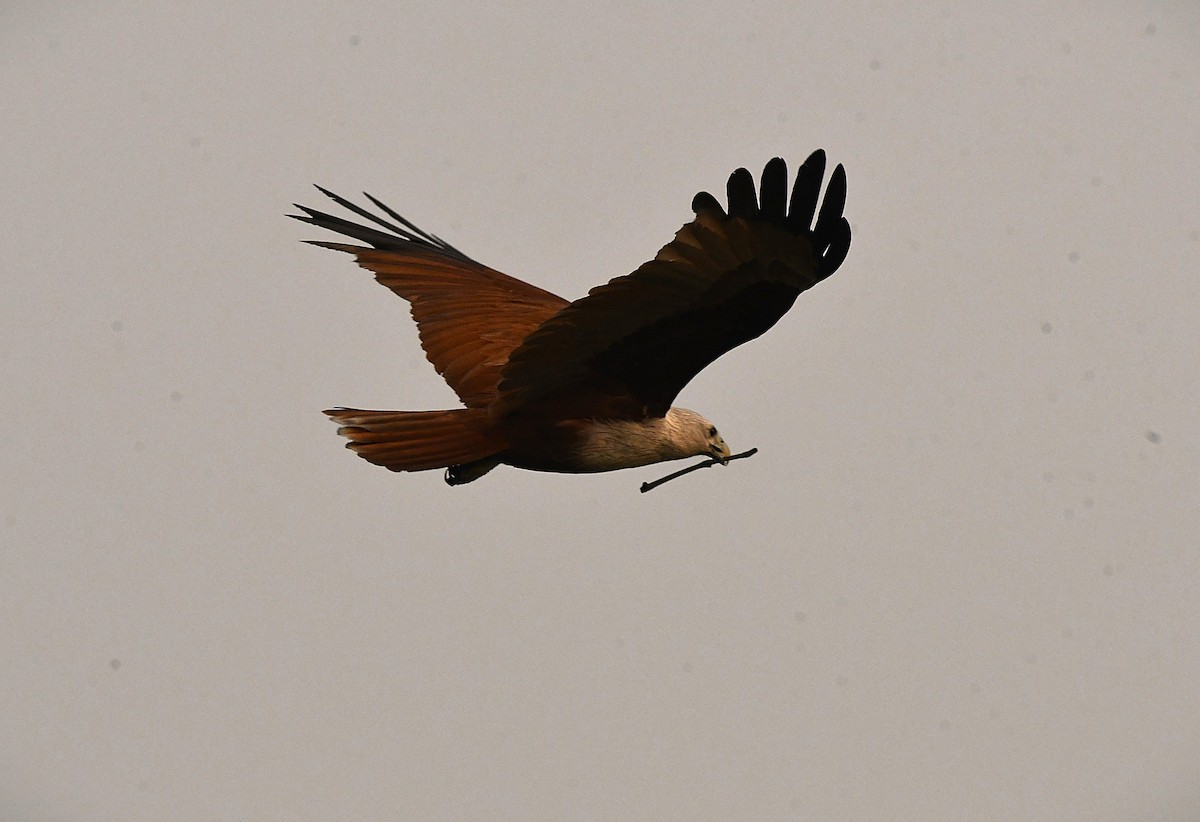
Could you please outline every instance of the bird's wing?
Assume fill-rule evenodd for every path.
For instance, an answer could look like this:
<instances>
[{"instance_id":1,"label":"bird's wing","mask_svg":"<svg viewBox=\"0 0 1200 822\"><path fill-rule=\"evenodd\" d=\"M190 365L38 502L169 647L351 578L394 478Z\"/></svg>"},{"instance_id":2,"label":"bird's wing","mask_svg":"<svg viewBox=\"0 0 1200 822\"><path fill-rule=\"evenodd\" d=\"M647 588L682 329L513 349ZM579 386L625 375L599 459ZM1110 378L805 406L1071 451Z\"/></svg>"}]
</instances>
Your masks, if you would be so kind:
<instances>
[{"instance_id":1,"label":"bird's wing","mask_svg":"<svg viewBox=\"0 0 1200 822\"><path fill-rule=\"evenodd\" d=\"M291 217L360 240L372 247L316 241L312 244L353 254L360 265L374 273L378 281L409 302L426 356L467 407L482 407L494 400L500 372L511 353L531 332L569 303L560 297L482 265L434 235L424 232L370 195L364 195L396 223L390 222L318 186L319 190L340 205L382 227L385 231L296 205L304 214Z\"/></svg>"},{"instance_id":2,"label":"bird's wing","mask_svg":"<svg viewBox=\"0 0 1200 822\"><path fill-rule=\"evenodd\" d=\"M569 403L573 395L607 399L606 412L635 417L663 415L685 385L703 368L729 350L766 332L791 306L798 295L833 273L845 259L850 242L850 226L842 214L846 190L844 169L840 165L833 171L818 212L826 156L819 149L800 167L789 199L786 164L777 157L766 164L757 194L752 175L744 168L733 172L728 183L729 213L706 191L695 196L692 206L696 215L656 257L633 273L597 287L547 320L511 354L499 381L499 396L492 413L502 413L540 403Z\"/></svg>"}]
</instances>

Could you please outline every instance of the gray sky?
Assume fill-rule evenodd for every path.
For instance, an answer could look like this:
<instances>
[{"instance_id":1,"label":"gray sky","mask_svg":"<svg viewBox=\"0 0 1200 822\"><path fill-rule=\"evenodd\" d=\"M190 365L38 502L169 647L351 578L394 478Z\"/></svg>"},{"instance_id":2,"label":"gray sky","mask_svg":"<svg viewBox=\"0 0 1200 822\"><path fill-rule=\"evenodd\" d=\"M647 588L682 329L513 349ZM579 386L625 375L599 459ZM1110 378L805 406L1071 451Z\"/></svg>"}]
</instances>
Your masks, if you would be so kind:
<instances>
[{"instance_id":1,"label":"gray sky","mask_svg":"<svg viewBox=\"0 0 1200 822\"><path fill-rule=\"evenodd\" d=\"M0 507L0 818L17 820L306 819L1195 819L1200 812L1200 379L1196 365L1200 315L1200 10L1192 3L1099 2L912 5L723 3L460 6L445 4L15 4L0 9L0 234L8 289L0 308L6 425ZM435 473L395 476L348 454L319 410L334 405L407 409L450 407L455 399L421 355L406 306L342 256L298 243L322 233L284 218L294 201L323 206L313 181L352 196L364 188L482 261L570 298L649 259L689 217L691 196L779 153L795 165L818 146L847 167L854 242L845 265L764 337L721 359L679 398L714 420L734 450L758 446L758 457L637 493L675 465L582 478L503 469L453 490Z\"/></svg>"}]
</instances>

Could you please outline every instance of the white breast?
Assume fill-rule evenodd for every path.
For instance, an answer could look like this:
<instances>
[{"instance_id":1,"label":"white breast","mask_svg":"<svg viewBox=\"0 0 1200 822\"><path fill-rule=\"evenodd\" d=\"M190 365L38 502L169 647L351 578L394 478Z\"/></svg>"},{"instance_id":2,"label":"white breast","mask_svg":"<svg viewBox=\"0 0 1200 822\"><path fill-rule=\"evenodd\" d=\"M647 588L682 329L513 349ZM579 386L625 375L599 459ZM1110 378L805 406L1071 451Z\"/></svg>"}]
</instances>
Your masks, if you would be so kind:
<instances>
[{"instance_id":1,"label":"white breast","mask_svg":"<svg viewBox=\"0 0 1200 822\"><path fill-rule=\"evenodd\" d=\"M672 407L665 417L636 421L621 420L595 421L580 429L574 455L583 471L605 471L646 465L666 460L678 459L705 453L707 447L706 430L692 431L693 426Z\"/></svg>"}]
</instances>

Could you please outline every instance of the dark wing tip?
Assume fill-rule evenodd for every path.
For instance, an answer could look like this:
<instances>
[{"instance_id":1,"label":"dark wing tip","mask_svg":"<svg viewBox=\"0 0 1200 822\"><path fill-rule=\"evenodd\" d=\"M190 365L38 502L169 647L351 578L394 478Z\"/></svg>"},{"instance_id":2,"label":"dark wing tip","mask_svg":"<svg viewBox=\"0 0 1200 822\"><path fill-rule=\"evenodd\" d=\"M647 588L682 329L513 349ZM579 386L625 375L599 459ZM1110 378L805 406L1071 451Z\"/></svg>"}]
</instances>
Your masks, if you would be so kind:
<instances>
[{"instance_id":1,"label":"dark wing tip","mask_svg":"<svg viewBox=\"0 0 1200 822\"><path fill-rule=\"evenodd\" d=\"M396 222L392 222L315 183L315 188L338 205L371 222L385 230L357 223L297 204L292 204L305 215L286 215L293 218L364 242L375 248L383 250L400 250L413 244L433 249L447 255L469 261L470 257L435 235L423 231L376 198L365 194L370 202Z\"/></svg>"},{"instance_id":2,"label":"dark wing tip","mask_svg":"<svg viewBox=\"0 0 1200 822\"><path fill-rule=\"evenodd\" d=\"M851 238L850 226L843 214L847 191L846 175L843 166L839 164L831 174L812 233L814 251L821 260L820 269L825 275L832 274L843 262L848 252Z\"/></svg>"},{"instance_id":3,"label":"dark wing tip","mask_svg":"<svg viewBox=\"0 0 1200 822\"><path fill-rule=\"evenodd\" d=\"M828 231L828 244L824 252L820 254L820 274L827 276L835 272L845 260L851 243L851 228L847 219L841 216Z\"/></svg>"},{"instance_id":4,"label":"dark wing tip","mask_svg":"<svg viewBox=\"0 0 1200 822\"><path fill-rule=\"evenodd\" d=\"M841 216L845 203L847 191L846 175L843 167L840 163L832 173L828 182L815 229L819 231L821 224Z\"/></svg>"},{"instance_id":5,"label":"dark wing tip","mask_svg":"<svg viewBox=\"0 0 1200 822\"><path fill-rule=\"evenodd\" d=\"M320 211L296 204L297 208L305 213L301 215L291 214L285 216L364 242L373 247L382 249L395 248L402 239L369 226L358 224ZM319 245L321 241L308 241Z\"/></svg>"},{"instance_id":6,"label":"dark wing tip","mask_svg":"<svg viewBox=\"0 0 1200 822\"><path fill-rule=\"evenodd\" d=\"M727 216L725 210L718 200L711 193L703 191L694 196L692 203L692 209L694 213L699 214L703 212L711 212L721 219Z\"/></svg>"},{"instance_id":7,"label":"dark wing tip","mask_svg":"<svg viewBox=\"0 0 1200 822\"><path fill-rule=\"evenodd\" d=\"M821 273L827 276L835 271L845 259L850 245L851 232L849 223L843 215L847 190L845 169L840 163L834 168L822 193L827 161L825 151L817 148L799 167L789 197L786 162L780 157L772 158L764 166L758 192L756 192L752 175L744 168L737 169L730 177L728 183L728 217L761 220L779 225L791 232L808 236ZM702 191L693 201L693 209L697 214L707 210L724 217L725 211L712 195Z\"/></svg>"},{"instance_id":8,"label":"dark wing tip","mask_svg":"<svg viewBox=\"0 0 1200 822\"><path fill-rule=\"evenodd\" d=\"M816 149L798 168L789 197L786 161L779 157L772 158L765 165L757 192L752 174L746 168L739 168L730 175L727 185L728 213L715 196L703 190L693 198L692 209L697 214L708 213L723 219L727 217L751 220L761 220L781 226L792 233L808 235L823 272L832 273L845 258L850 242L850 227L843 215L847 187L844 167L839 163L831 173L822 200L822 184L824 180L827 160L824 149Z\"/></svg>"},{"instance_id":9,"label":"dark wing tip","mask_svg":"<svg viewBox=\"0 0 1200 822\"><path fill-rule=\"evenodd\" d=\"M786 163L781 157L775 157L768 162L764 168L760 184L760 204L762 213L765 218L773 222L783 222L786 216L787 206L787 168Z\"/></svg>"},{"instance_id":10,"label":"dark wing tip","mask_svg":"<svg viewBox=\"0 0 1200 822\"><path fill-rule=\"evenodd\" d=\"M753 176L746 168L739 168L730 175L727 185L727 196L729 204L729 217L752 219L759 214L759 209Z\"/></svg>"},{"instance_id":11,"label":"dark wing tip","mask_svg":"<svg viewBox=\"0 0 1200 822\"><path fill-rule=\"evenodd\" d=\"M797 171L790 199L786 224L789 229L796 232L810 230L820 196L820 189L825 170L826 160L824 150L818 149L809 156Z\"/></svg>"}]
</instances>

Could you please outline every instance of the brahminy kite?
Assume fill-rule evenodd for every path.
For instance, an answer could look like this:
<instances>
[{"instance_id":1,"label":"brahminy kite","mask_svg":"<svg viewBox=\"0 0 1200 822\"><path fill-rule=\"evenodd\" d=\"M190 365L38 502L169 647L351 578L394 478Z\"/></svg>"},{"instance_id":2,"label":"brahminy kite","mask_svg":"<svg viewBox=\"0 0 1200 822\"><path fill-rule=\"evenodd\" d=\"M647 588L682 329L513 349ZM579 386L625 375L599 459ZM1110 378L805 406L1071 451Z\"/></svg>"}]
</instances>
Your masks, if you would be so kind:
<instances>
[{"instance_id":1,"label":"brahminy kite","mask_svg":"<svg viewBox=\"0 0 1200 822\"><path fill-rule=\"evenodd\" d=\"M451 486L471 482L501 463L529 470L576 473L609 471L698 455L725 462L732 454L715 426L701 414L671 404L687 383L718 356L764 333L788 311L799 294L834 273L847 255L852 233L843 212L847 185L842 165L835 167L818 210L826 160L819 149L800 166L789 198L786 163L778 157L766 163L757 193L751 173L742 167L728 177L728 211L710 193L702 192L691 201L695 215L658 254L631 274L615 278L573 302L482 265L433 234L425 232L370 195L365 195L390 221L317 186L324 196L381 228L364 225L297 205L305 214L290 216L368 244L315 241L311 244L352 254L378 281L409 302L426 356L466 407L431 411L380 411L339 408L326 411L358 456L396 472L446 469L445 479Z\"/></svg>"}]
</instances>

